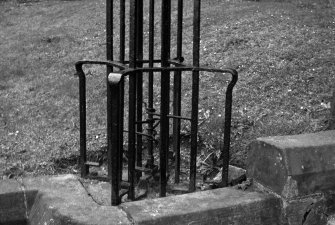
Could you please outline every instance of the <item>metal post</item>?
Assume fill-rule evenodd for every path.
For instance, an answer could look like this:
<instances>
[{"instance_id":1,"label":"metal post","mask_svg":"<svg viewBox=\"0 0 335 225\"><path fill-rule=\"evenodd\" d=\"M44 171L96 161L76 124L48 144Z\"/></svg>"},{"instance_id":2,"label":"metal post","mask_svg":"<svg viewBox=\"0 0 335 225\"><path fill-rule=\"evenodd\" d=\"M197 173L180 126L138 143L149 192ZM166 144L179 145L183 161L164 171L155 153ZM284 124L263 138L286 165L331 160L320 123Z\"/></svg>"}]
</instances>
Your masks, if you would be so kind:
<instances>
[{"instance_id":1,"label":"metal post","mask_svg":"<svg viewBox=\"0 0 335 225\"><path fill-rule=\"evenodd\" d=\"M124 128L124 80L122 79L120 83L120 109L119 120L120 124L119 129L119 141L120 153L119 157L120 157L119 161L120 161L119 173L120 181L122 181L123 161L123 140L124 136L123 132ZM125 0L120 0L120 28L119 26L120 32L120 48L119 59L120 63L124 63L125 59Z\"/></svg>"},{"instance_id":2,"label":"metal post","mask_svg":"<svg viewBox=\"0 0 335 225\"><path fill-rule=\"evenodd\" d=\"M173 147L175 155L175 183L179 183L180 179L179 174L180 176L180 138L181 120L178 118L173 118ZM173 115L177 116L181 116L181 88L182 76L181 78L182 72L177 70L174 74L174 83L173 88L174 86L173 105ZM178 0L178 9L177 32L177 58L180 62L182 59L182 42L183 20L183 0Z\"/></svg>"},{"instance_id":3,"label":"metal post","mask_svg":"<svg viewBox=\"0 0 335 225\"><path fill-rule=\"evenodd\" d=\"M221 153L220 157L223 161L222 176L222 186L224 187L228 186L228 181L229 163L230 157L229 153L230 149L230 139L231 123L232 103L232 94L233 88L237 81L238 76L236 71L233 71L233 78L231 82L229 84L226 91L225 115L224 134L224 140L223 149L221 149Z\"/></svg>"},{"instance_id":4,"label":"metal post","mask_svg":"<svg viewBox=\"0 0 335 225\"><path fill-rule=\"evenodd\" d=\"M111 148L108 153L109 154L108 158L110 159L111 167L110 174L111 178L112 194L112 205L117 205L121 203L120 193L121 181L120 174L120 170L122 162L120 155L121 155L121 148L119 139L120 125L119 117L120 113L120 82L121 74L116 74L110 73L107 81L109 86L110 94L110 101L108 113L109 117L111 121L111 127L109 127L110 132L109 133L109 140Z\"/></svg>"},{"instance_id":5,"label":"metal post","mask_svg":"<svg viewBox=\"0 0 335 225\"><path fill-rule=\"evenodd\" d=\"M192 111L191 120L192 118L191 125L191 142L190 165L190 176L189 191L195 191L196 177L196 168L197 146L198 120L198 111L199 89L199 71L194 70L192 73ZM194 0L194 6L193 29L193 67L199 67L200 47L200 0Z\"/></svg>"},{"instance_id":6,"label":"metal post","mask_svg":"<svg viewBox=\"0 0 335 225\"><path fill-rule=\"evenodd\" d=\"M128 132L129 130L128 137L128 177L130 185L129 188L128 198L134 201L135 197L135 155L136 151L135 142L136 134L135 136L136 128L135 124L136 122L136 78L133 74L129 78L129 102L128 125ZM130 13L129 18L130 22L129 29L130 33L129 34L129 64L130 68L136 68L136 41L135 39L137 31L136 26L136 12L137 0L130 0Z\"/></svg>"},{"instance_id":7,"label":"metal post","mask_svg":"<svg viewBox=\"0 0 335 225\"><path fill-rule=\"evenodd\" d=\"M86 82L85 75L83 74L78 74L79 76L79 93L80 113L80 157L81 173L81 177L83 177L87 176L89 172L89 168L86 164L87 159L86 150L87 152L86 139Z\"/></svg>"},{"instance_id":8,"label":"metal post","mask_svg":"<svg viewBox=\"0 0 335 225\"><path fill-rule=\"evenodd\" d=\"M116 118L119 114L117 99L115 99L115 94L120 92L118 90L112 89L108 81L108 76L113 70L112 66L107 66L107 74L106 78L107 90L107 138L108 160L108 176L111 182L111 193L112 191L111 199L112 205L116 205L120 204L120 200L119 193L120 189L119 168L120 168L119 161L119 152L118 135L119 131L115 130L115 126L113 126L113 121L117 120ZM113 1L109 0L106 0L106 37L107 41L106 46L107 60L113 61Z\"/></svg>"},{"instance_id":9,"label":"metal post","mask_svg":"<svg viewBox=\"0 0 335 225\"><path fill-rule=\"evenodd\" d=\"M169 103L170 93L169 95L170 87L170 72L165 70L161 71L161 107L160 111L161 115L160 128L160 197L166 197L167 173L167 166L169 146L169 121L168 117L169 111ZM171 15L171 0L162 0L161 25L161 67L168 67L169 63L168 61L170 57L170 37Z\"/></svg>"},{"instance_id":10,"label":"metal post","mask_svg":"<svg viewBox=\"0 0 335 225\"><path fill-rule=\"evenodd\" d=\"M149 3L149 57L148 55L149 61L149 68L152 68L154 65L154 0L150 0ZM149 72L148 79L148 107L147 111L149 112L148 117L149 122L148 125L148 135L152 137L153 135L153 124L154 126L153 115L150 113L153 112L153 72ZM149 158L147 163L150 169L151 168L152 168L154 163L153 150L153 141L154 141L151 137L148 141L148 156Z\"/></svg>"},{"instance_id":11,"label":"metal post","mask_svg":"<svg viewBox=\"0 0 335 225\"><path fill-rule=\"evenodd\" d=\"M120 0L120 28L119 26L120 32L120 48L119 59L121 63L124 63L125 57L125 0Z\"/></svg>"},{"instance_id":12,"label":"metal post","mask_svg":"<svg viewBox=\"0 0 335 225\"><path fill-rule=\"evenodd\" d=\"M139 121L142 121L142 115L143 93L143 73L139 71L136 75L136 88L137 94L136 92L137 97L136 102L137 100L137 108L136 117L138 123L136 125L136 130L138 134L136 138L136 164L138 167L142 167L142 145L143 147L142 135L140 135L142 132L142 123ZM136 11L136 37L135 35L136 41L136 61L137 59L136 67L142 67L143 53L143 0L137 0ZM141 177L141 173L140 170L137 174L137 178Z\"/></svg>"}]
</instances>

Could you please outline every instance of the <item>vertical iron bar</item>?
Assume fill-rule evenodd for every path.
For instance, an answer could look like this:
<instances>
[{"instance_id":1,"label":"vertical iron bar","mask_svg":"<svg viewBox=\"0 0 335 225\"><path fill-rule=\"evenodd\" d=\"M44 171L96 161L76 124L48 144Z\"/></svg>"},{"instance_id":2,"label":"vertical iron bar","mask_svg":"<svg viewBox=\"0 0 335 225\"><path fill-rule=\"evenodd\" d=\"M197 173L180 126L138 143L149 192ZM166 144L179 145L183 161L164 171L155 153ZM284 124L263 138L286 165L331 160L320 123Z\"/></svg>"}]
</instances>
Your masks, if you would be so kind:
<instances>
[{"instance_id":1,"label":"vertical iron bar","mask_svg":"<svg viewBox=\"0 0 335 225\"><path fill-rule=\"evenodd\" d=\"M168 157L167 157L169 149L169 118L168 120L169 108L170 75L169 71L163 70L161 73L161 107L160 111L161 115L160 128L160 196L165 198L166 194L167 176ZM161 29L161 63L162 67L168 67L169 65L168 61L170 57L170 42L171 10L171 0L162 0Z\"/></svg>"},{"instance_id":2,"label":"vertical iron bar","mask_svg":"<svg viewBox=\"0 0 335 225\"><path fill-rule=\"evenodd\" d=\"M179 178L180 172L180 131L181 123L180 119L174 118L173 121L173 147L175 155L175 183L179 183L180 181L180 176ZM180 71L176 71L174 74L174 83L173 106L173 114L179 116L181 115L181 81L182 83L181 77L182 73ZM177 59L181 60L182 56L182 47L183 15L183 0L178 0L178 10L177 33Z\"/></svg>"},{"instance_id":3,"label":"vertical iron bar","mask_svg":"<svg viewBox=\"0 0 335 225\"><path fill-rule=\"evenodd\" d=\"M122 79L120 83L120 112L119 119L120 123L119 130L119 136L120 156L119 154L120 160L120 167L119 176L121 181L122 181L123 161L123 140L124 136L123 132L124 128L124 80ZM120 46L119 61L124 64L125 56L125 0L120 0Z\"/></svg>"},{"instance_id":4,"label":"vertical iron bar","mask_svg":"<svg viewBox=\"0 0 335 225\"><path fill-rule=\"evenodd\" d=\"M197 146L198 120L198 112L199 90L199 71L193 71L192 76L192 104L191 127L191 142L190 165L190 176L189 191L193 192L196 188L196 168ZM193 66L199 67L199 63L200 51L199 53L200 45L200 0L194 0L194 7L193 30Z\"/></svg>"},{"instance_id":5,"label":"vertical iron bar","mask_svg":"<svg viewBox=\"0 0 335 225\"><path fill-rule=\"evenodd\" d=\"M233 88L237 81L238 76L236 71L233 71L233 78L231 82L229 84L226 91L225 110L225 114L224 135L224 140L223 149L221 149L221 154L220 158L223 160L222 179L222 186L224 187L228 186L228 180L229 164L230 156L229 152L230 148L230 139L231 123L232 103L232 94Z\"/></svg>"},{"instance_id":6,"label":"vertical iron bar","mask_svg":"<svg viewBox=\"0 0 335 225\"><path fill-rule=\"evenodd\" d=\"M136 125L135 127L136 115L136 77L133 73L129 77L129 102L128 125L128 131L129 129L128 138L128 178L130 183L128 197L129 199L134 200L135 198L135 152L136 154L135 140L136 136L135 133ZM129 34L129 64L130 68L136 68L136 39L135 41L136 33L136 6L137 0L130 0L130 13L129 18L130 22L129 29L130 33Z\"/></svg>"},{"instance_id":7,"label":"vertical iron bar","mask_svg":"<svg viewBox=\"0 0 335 225\"><path fill-rule=\"evenodd\" d=\"M142 63L138 61L142 61L143 57L143 0L137 0L136 13L136 27L137 31L136 38L136 53L137 67L142 67ZM142 72L138 72L137 74L136 72L136 82L137 88L136 86L137 96L137 121L142 121L142 114L143 92L143 74ZM142 135L137 135L136 140L136 161L137 166L142 167L142 145L143 147ZM136 129L138 133L142 133L142 123L137 123L136 128ZM141 172L137 172L137 178L141 177Z\"/></svg>"},{"instance_id":8,"label":"vertical iron bar","mask_svg":"<svg viewBox=\"0 0 335 225\"><path fill-rule=\"evenodd\" d=\"M106 54L107 60L113 60L113 1L111 0L106 0ZM107 77L109 73L112 72L112 67L108 66L107 67Z\"/></svg>"},{"instance_id":9,"label":"vertical iron bar","mask_svg":"<svg viewBox=\"0 0 335 225\"><path fill-rule=\"evenodd\" d=\"M83 73L79 74L79 98L80 118L80 157L81 173L81 177L83 177L87 176L89 172L89 168L86 164L87 156L86 135L86 80L85 76Z\"/></svg>"},{"instance_id":10,"label":"vertical iron bar","mask_svg":"<svg viewBox=\"0 0 335 225\"><path fill-rule=\"evenodd\" d=\"M116 83L109 83L107 79L110 92L110 102L108 110L109 117L112 122L111 122L109 130L110 130L110 145L112 149L111 154L108 158L111 158L111 166L112 188L112 205L118 205L121 203L121 199L119 193L121 181L120 176L120 163L122 166L122 159L120 156L120 143L119 138L120 126L119 128L120 123L119 119L120 113L120 84L115 82Z\"/></svg>"},{"instance_id":11,"label":"vertical iron bar","mask_svg":"<svg viewBox=\"0 0 335 225\"><path fill-rule=\"evenodd\" d=\"M123 162L123 151L124 153L123 144L124 136L123 132L124 128L124 80L123 78L120 82L119 87L119 92L120 90L119 97L120 98L119 105L120 105L119 108L119 131L118 136L119 134L119 163L119 178L121 182L122 180Z\"/></svg>"},{"instance_id":12,"label":"vertical iron bar","mask_svg":"<svg viewBox=\"0 0 335 225\"><path fill-rule=\"evenodd\" d=\"M113 138L118 137L118 132L113 130L112 131L113 125L113 114L118 113L117 109L113 108L112 101L116 101L112 98L113 94L110 86L108 82L108 75L112 72L113 68L107 65L107 73L106 77L107 89L107 137L108 159L108 176L111 181L111 189L112 193L111 198L112 205L116 205L120 203L119 190L120 190L119 169L119 160L113 161L114 156L118 156L119 152L119 145L113 145ZM107 60L113 60L113 1L109 0L106 0L106 37L107 41L106 46L106 52Z\"/></svg>"},{"instance_id":13,"label":"vertical iron bar","mask_svg":"<svg viewBox=\"0 0 335 225\"><path fill-rule=\"evenodd\" d=\"M230 136L231 116L231 109L232 93L227 91L226 94L225 113L224 135L224 139L223 148L221 151L221 155L223 160L222 177L222 187L224 187L228 186L228 176L229 166L229 162L230 154L229 156L230 140Z\"/></svg>"},{"instance_id":14,"label":"vertical iron bar","mask_svg":"<svg viewBox=\"0 0 335 225\"><path fill-rule=\"evenodd\" d=\"M123 63L125 59L125 0L120 0L120 34L120 50L119 59L121 63Z\"/></svg>"},{"instance_id":15,"label":"vertical iron bar","mask_svg":"<svg viewBox=\"0 0 335 225\"><path fill-rule=\"evenodd\" d=\"M151 69L154 65L153 60L154 62L154 0L150 0L149 3L149 57L148 55L149 61L149 66ZM151 112L153 109L153 72L149 72L148 79L148 108L147 110ZM153 167L154 160L153 153L153 140L150 138L148 141L148 154L149 158L147 163L150 169L151 168ZM153 119L153 115L149 113L148 118L149 122L148 127L148 135L151 136L153 135L153 126L154 122Z\"/></svg>"}]
</instances>

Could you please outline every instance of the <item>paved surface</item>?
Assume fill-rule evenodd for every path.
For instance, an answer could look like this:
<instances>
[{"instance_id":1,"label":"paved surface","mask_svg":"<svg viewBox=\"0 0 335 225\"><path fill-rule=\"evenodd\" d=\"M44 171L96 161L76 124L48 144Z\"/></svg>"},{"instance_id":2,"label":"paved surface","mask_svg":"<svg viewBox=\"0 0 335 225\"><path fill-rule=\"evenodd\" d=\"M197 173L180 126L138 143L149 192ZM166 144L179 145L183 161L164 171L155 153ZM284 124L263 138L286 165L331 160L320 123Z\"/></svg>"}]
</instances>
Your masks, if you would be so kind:
<instances>
[{"instance_id":1,"label":"paved surface","mask_svg":"<svg viewBox=\"0 0 335 225\"><path fill-rule=\"evenodd\" d=\"M251 224L256 225L264 224L273 225L280 224L281 202L272 196L259 193L226 188L194 193L184 195L172 196L167 198L147 200L134 202L125 203L121 205L132 217L138 224L154 225L159 224L165 225L174 224L229 224L244 225Z\"/></svg>"},{"instance_id":2,"label":"paved surface","mask_svg":"<svg viewBox=\"0 0 335 225\"><path fill-rule=\"evenodd\" d=\"M21 216L21 219L28 215L30 223L34 225L43 224L63 225L78 224L182 224L242 224L246 225L277 224L281 215L279 199L267 194L226 188L156 199L125 203L117 207L100 205L97 201L93 200L91 195L84 188L78 177L71 175L64 175L53 177L41 177L25 179L20 182L10 181L0 182L0 202L8 202L6 209L2 208L3 213L14 212ZM3 220L4 225L9 221L7 217L7 221ZM30 197L26 196L28 192Z\"/></svg>"}]
</instances>

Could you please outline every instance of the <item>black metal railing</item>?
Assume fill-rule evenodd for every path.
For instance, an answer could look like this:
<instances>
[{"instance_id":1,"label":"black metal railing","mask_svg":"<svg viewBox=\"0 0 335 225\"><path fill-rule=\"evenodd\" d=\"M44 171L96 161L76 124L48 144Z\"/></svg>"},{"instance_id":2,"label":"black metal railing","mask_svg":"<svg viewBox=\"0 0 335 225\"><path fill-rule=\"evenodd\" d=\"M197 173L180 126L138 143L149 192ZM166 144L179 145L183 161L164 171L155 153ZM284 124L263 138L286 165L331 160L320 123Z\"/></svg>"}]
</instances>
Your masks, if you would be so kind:
<instances>
[{"instance_id":1,"label":"black metal railing","mask_svg":"<svg viewBox=\"0 0 335 225\"><path fill-rule=\"evenodd\" d=\"M197 141L198 133L199 77L199 72L203 71L214 73L230 74L232 78L227 87L225 99L224 143L220 153L223 160L222 182L221 186L227 186L229 157L232 98L232 90L238 79L237 71L230 69L218 69L199 66L200 53L200 0L194 0L193 31L193 65L187 65L183 63L183 0L178 0L177 7L177 46L176 57L171 60L171 0L161 0L161 32L161 55L159 59L154 59L155 51L155 0L148 0L148 50L145 58L143 49L144 43L143 33L144 13L143 0L129 0L129 60L125 60L126 38L126 0L120 0L119 11L119 51L118 60L114 60L113 45L113 23L116 19L113 15L113 1L106 0L107 14L106 26L107 40L107 61L80 61L76 63L76 70L79 77L80 101L80 160L82 177L89 177L89 166L99 166L99 163L87 161L86 133L86 81L83 66L87 64L98 64L107 66L107 76L105 77L107 85L107 127L108 177L102 178L111 182L112 190L112 205L117 205L121 203L121 199L124 194L128 194L128 199L135 200L135 186L143 172L149 173L155 168L159 167L160 187L160 196L165 197L167 191L168 157L170 142L170 119L173 125L172 134L173 139L172 144L175 157L174 169L175 173L175 184L180 182L180 166L181 120L188 120L191 124L191 135L189 177L189 183L188 192L196 191L196 164L198 145ZM187 71L191 73L192 85L191 116L185 117L181 115L181 90L182 78ZM124 168L124 135L125 131L128 145L127 154L128 162L128 180L122 180L122 172ZM160 110L154 108L154 79L160 80ZM159 165L154 165L154 149L155 133L159 127ZM147 83L146 111L143 113L143 88L144 78ZM170 78L173 71L173 109L170 111ZM146 165L142 165L143 148L144 144L142 137L146 138L147 161ZM124 112L125 102L128 102L128 113ZM124 129L124 120L127 120L128 128ZM125 93L125 86L126 82L128 86L128 93ZM147 128L147 132L142 131L144 123ZM154 65L160 64L160 68Z\"/></svg>"}]
</instances>

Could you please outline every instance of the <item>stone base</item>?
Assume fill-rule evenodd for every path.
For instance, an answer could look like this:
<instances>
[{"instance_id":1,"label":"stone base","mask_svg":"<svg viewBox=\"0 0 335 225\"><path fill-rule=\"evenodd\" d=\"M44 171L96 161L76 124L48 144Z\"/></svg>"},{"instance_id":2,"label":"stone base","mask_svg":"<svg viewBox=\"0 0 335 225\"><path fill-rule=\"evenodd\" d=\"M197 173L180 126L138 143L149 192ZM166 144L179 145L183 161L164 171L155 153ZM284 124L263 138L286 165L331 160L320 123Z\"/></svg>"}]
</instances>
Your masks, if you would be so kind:
<instances>
[{"instance_id":1,"label":"stone base","mask_svg":"<svg viewBox=\"0 0 335 225\"><path fill-rule=\"evenodd\" d=\"M281 199L283 207L283 214L289 225L322 225L326 225L330 215L335 214L335 131L326 131L317 133L287 136L260 138L253 142L250 146L249 153L247 174L248 178L252 178L254 183L258 190L271 193Z\"/></svg>"},{"instance_id":2,"label":"stone base","mask_svg":"<svg viewBox=\"0 0 335 225\"><path fill-rule=\"evenodd\" d=\"M190 224L234 224L253 225L270 224L272 225L281 224L281 205L279 199L271 195L257 192L243 191L230 188L225 188L155 199L124 203L117 207L100 205L96 202L80 183L79 178L73 175L61 175L63 176L28 178L21 181L6 180L0 182L0 225L7 225L22 221L22 224L29 223L33 225L43 224L44 225L51 225L94 224L98 225L107 224L111 225L116 224Z\"/></svg>"}]
</instances>

